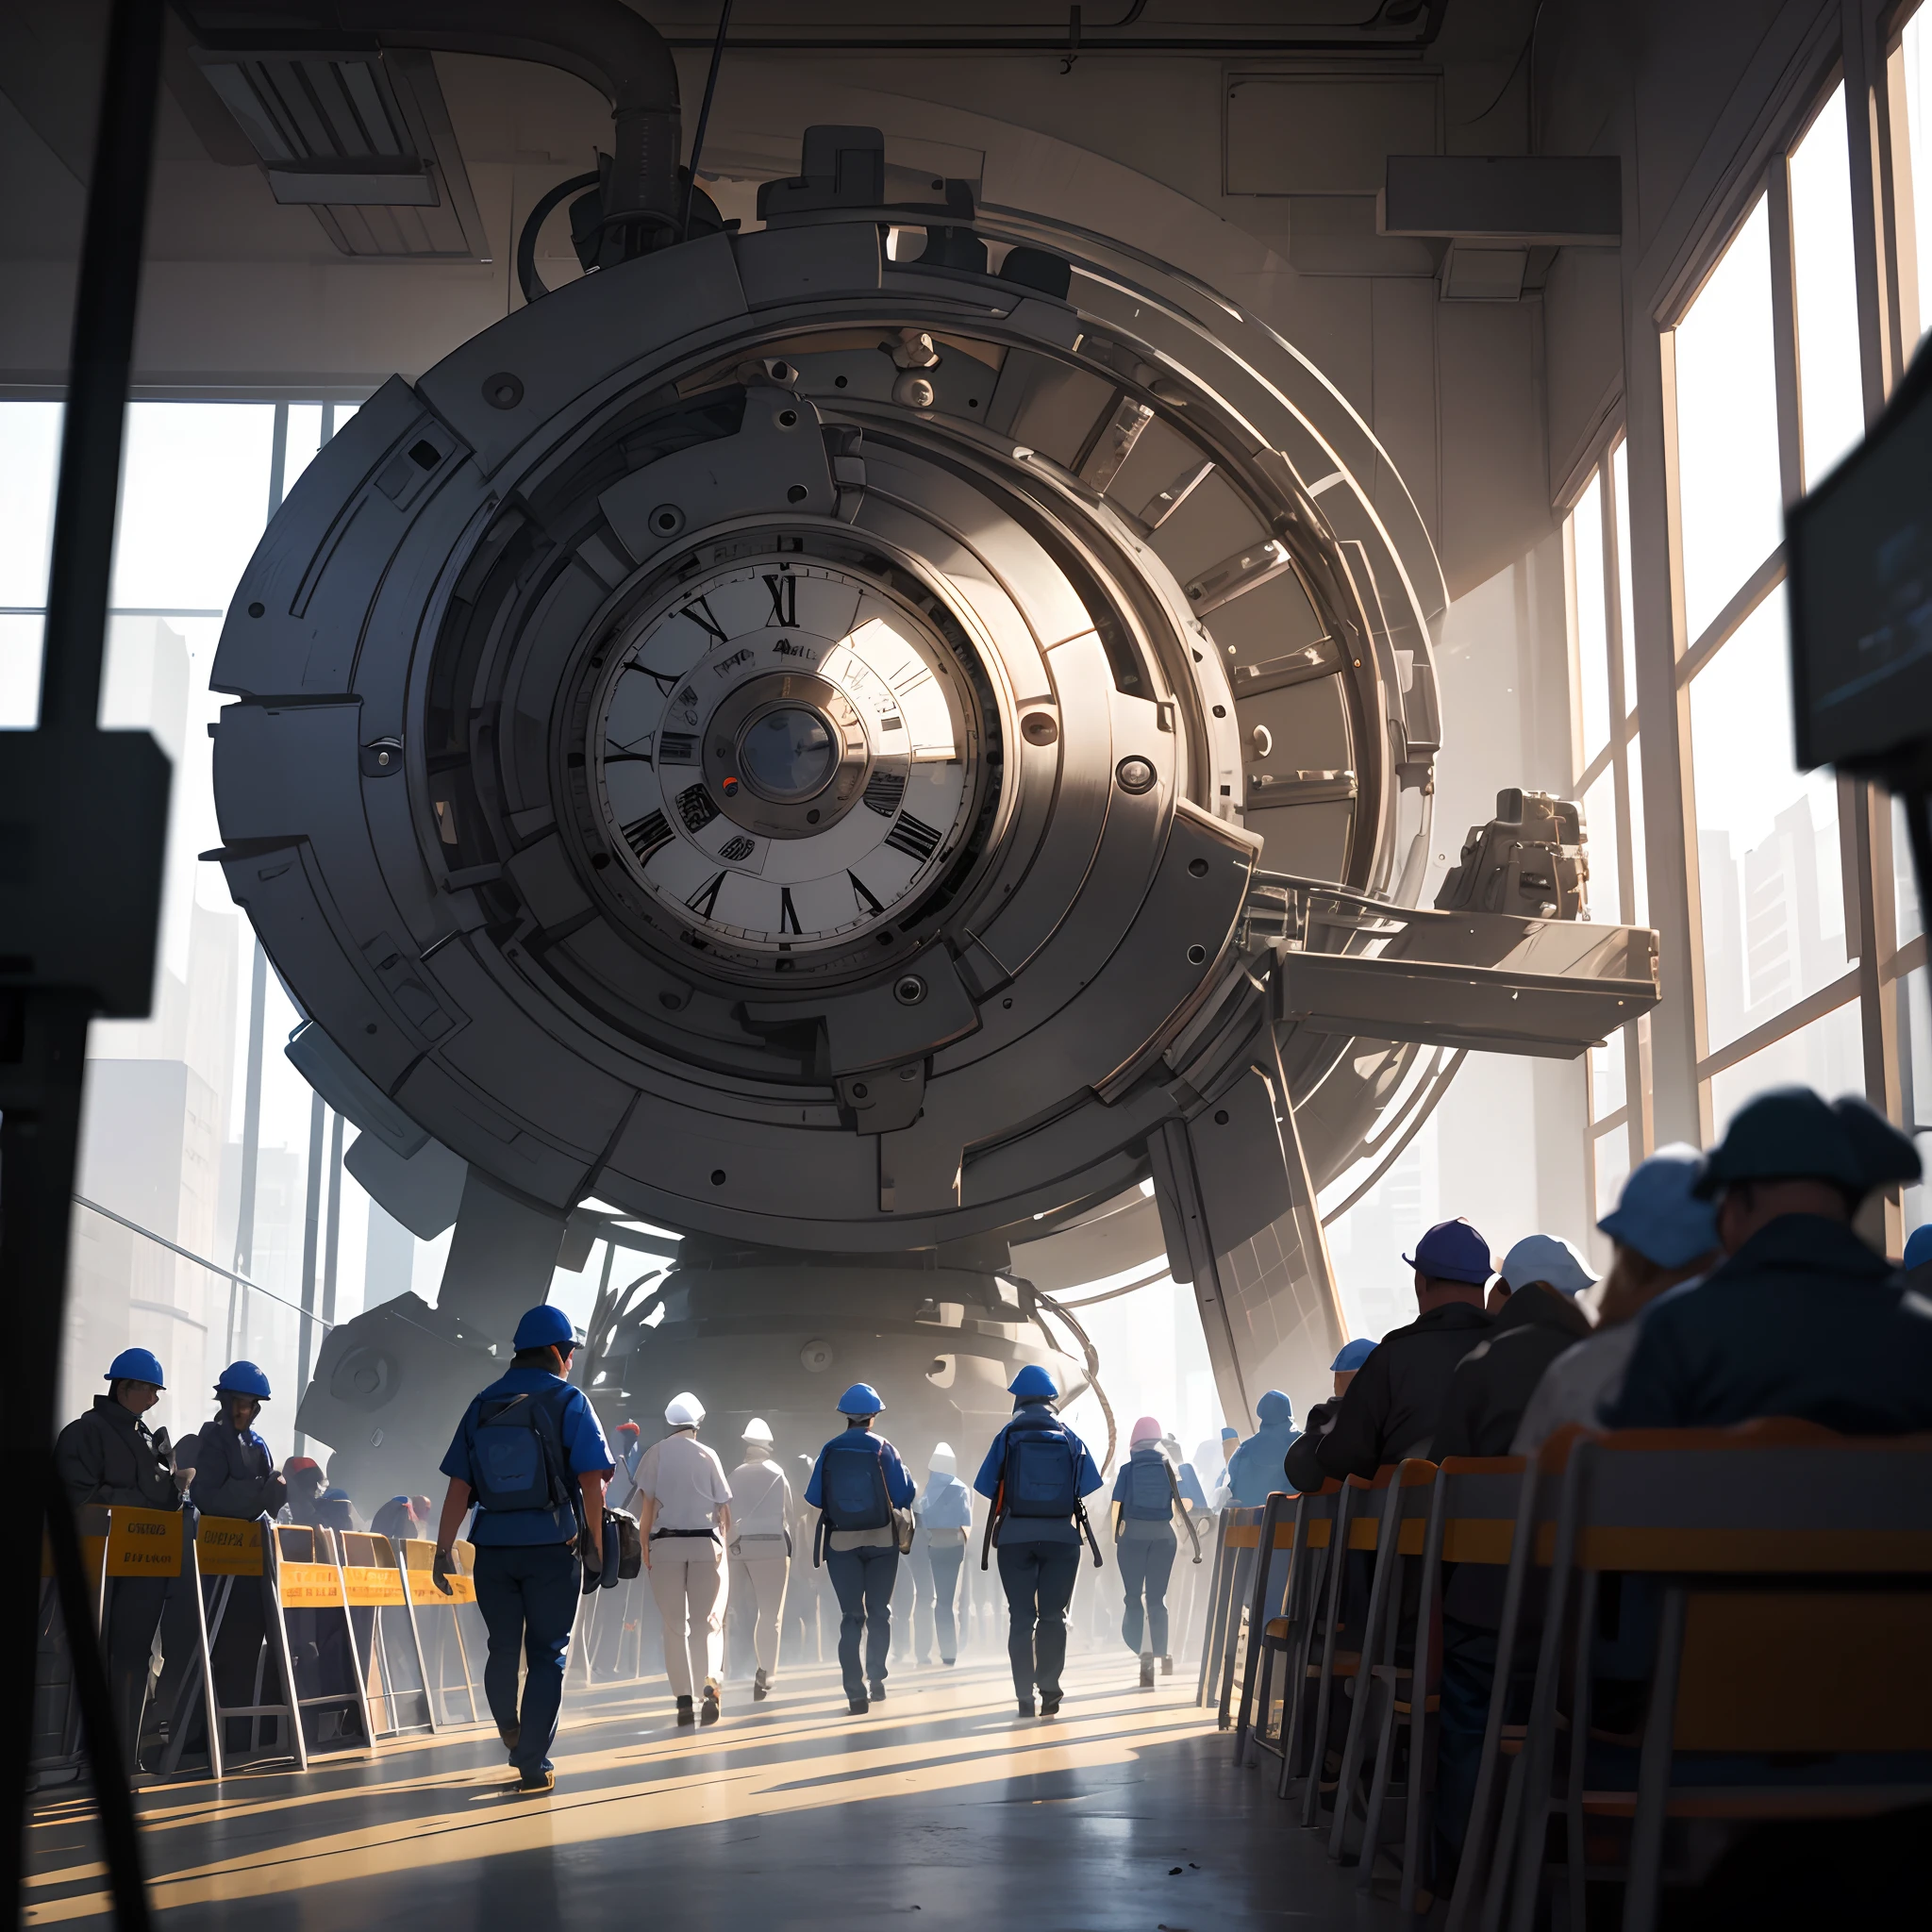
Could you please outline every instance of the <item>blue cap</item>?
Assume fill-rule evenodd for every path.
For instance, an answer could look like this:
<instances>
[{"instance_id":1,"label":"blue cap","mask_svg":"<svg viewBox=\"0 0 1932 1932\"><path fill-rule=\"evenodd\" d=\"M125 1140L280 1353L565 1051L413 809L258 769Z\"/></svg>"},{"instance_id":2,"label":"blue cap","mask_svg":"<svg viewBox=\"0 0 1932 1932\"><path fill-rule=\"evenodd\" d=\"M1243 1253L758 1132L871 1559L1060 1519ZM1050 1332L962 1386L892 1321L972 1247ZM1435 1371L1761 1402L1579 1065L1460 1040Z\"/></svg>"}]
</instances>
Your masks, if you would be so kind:
<instances>
[{"instance_id":1,"label":"blue cap","mask_svg":"<svg viewBox=\"0 0 1932 1932\"><path fill-rule=\"evenodd\" d=\"M1047 1369L1036 1364L1027 1364L1019 1371L1007 1391L1020 1400L1057 1399L1060 1391Z\"/></svg>"},{"instance_id":2,"label":"blue cap","mask_svg":"<svg viewBox=\"0 0 1932 1932\"><path fill-rule=\"evenodd\" d=\"M1689 1144L1669 1143L1638 1164L1627 1176L1615 1209L1598 1222L1599 1231L1660 1268L1676 1270L1715 1250L1719 1245L1714 1208L1692 1192L1704 1169L1704 1158Z\"/></svg>"},{"instance_id":3,"label":"blue cap","mask_svg":"<svg viewBox=\"0 0 1932 1932\"><path fill-rule=\"evenodd\" d=\"M160 1389L165 1387L163 1369L158 1357L146 1349L131 1347L118 1354L107 1370L105 1378L110 1382L125 1379L142 1381Z\"/></svg>"},{"instance_id":4,"label":"blue cap","mask_svg":"<svg viewBox=\"0 0 1932 1932\"><path fill-rule=\"evenodd\" d=\"M513 1347L518 1351L554 1346L566 1350L575 1347L575 1330L569 1318L562 1309L545 1303L527 1310L519 1321L513 1336Z\"/></svg>"},{"instance_id":5,"label":"blue cap","mask_svg":"<svg viewBox=\"0 0 1932 1932\"><path fill-rule=\"evenodd\" d=\"M1510 1248L1497 1272L1512 1291L1540 1281L1567 1295L1574 1295L1596 1281L1581 1256L1562 1238L1538 1234L1523 1238Z\"/></svg>"},{"instance_id":6,"label":"blue cap","mask_svg":"<svg viewBox=\"0 0 1932 1932\"><path fill-rule=\"evenodd\" d=\"M1808 1087L1790 1086L1771 1090L1755 1097L1733 1117L1720 1144L1707 1156L1693 1191L1707 1200L1734 1183L1783 1179L1815 1179L1836 1184L1856 1200L1889 1181L1916 1179L1922 1171L1919 1157L1910 1141L1862 1101L1849 1095L1829 1106Z\"/></svg>"},{"instance_id":7,"label":"blue cap","mask_svg":"<svg viewBox=\"0 0 1932 1932\"><path fill-rule=\"evenodd\" d=\"M1432 1225L1417 1243L1414 1254L1403 1257L1406 1262L1429 1278L1483 1286L1494 1271L1489 1243L1466 1219L1457 1218Z\"/></svg>"},{"instance_id":8,"label":"blue cap","mask_svg":"<svg viewBox=\"0 0 1932 1932\"><path fill-rule=\"evenodd\" d=\"M1909 1270L1932 1259L1932 1224L1927 1224L1913 1230L1905 1246L1903 1265Z\"/></svg>"},{"instance_id":9,"label":"blue cap","mask_svg":"<svg viewBox=\"0 0 1932 1932\"><path fill-rule=\"evenodd\" d=\"M271 1398L271 1386L263 1371L250 1360L239 1359L221 1372L216 1386L216 1393L242 1393L263 1401Z\"/></svg>"},{"instance_id":10,"label":"blue cap","mask_svg":"<svg viewBox=\"0 0 1932 1932\"><path fill-rule=\"evenodd\" d=\"M1376 1346L1376 1342L1364 1337L1350 1341L1341 1350L1331 1365L1331 1372L1353 1372L1358 1369Z\"/></svg>"},{"instance_id":11,"label":"blue cap","mask_svg":"<svg viewBox=\"0 0 1932 1932\"><path fill-rule=\"evenodd\" d=\"M839 1412L848 1416L872 1416L882 1412L884 1406L875 1390L870 1385L860 1382L850 1386L840 1398L837 1407Z\"/></svg>"},{"instance_id":12,"label":"blue cap","mask_svg":"<svg viewBox=\"0 0 1932 1932\"><path fill-rule=\"evenodd\" d=\"M1256 1410L1258 1423L1263 1425L1292 1424L1292 1406L1291 1398L1283 1391L1272 1389L1258 1398Z\"/></svg>"}]
</instances>

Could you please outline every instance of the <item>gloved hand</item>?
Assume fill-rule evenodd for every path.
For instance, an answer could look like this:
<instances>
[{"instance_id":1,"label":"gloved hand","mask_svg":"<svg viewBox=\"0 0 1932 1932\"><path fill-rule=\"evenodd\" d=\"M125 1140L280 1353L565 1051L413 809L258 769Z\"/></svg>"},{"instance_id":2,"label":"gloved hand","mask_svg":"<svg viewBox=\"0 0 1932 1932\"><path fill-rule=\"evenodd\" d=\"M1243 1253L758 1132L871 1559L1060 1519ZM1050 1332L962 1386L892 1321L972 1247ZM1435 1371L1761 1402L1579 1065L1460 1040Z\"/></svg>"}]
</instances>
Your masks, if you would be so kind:
<instances>
[{"instance_id":1,"label":"gloved hand","mask_svg":"<svg viewBox=\"0 0 1932 1932\"><path fill-rule=\"evenodd\" d=\"M446 1596L454 1595L447 1578L460 1574L452 1552L438 1547L434 1555L432 1569L432 1579L436 1588Z\"/></svg>"},{"instance_id":2,"label":"gloved hand","mask_svg":"<svg viewBox=\"0 0 1932 1932\"><path fill-rule=\"evenodd\" d=\"M600 1552L592 1546L587 1534L579 1540L581 1594L587 1596L599 1587L601 1576Z\"/></svg>"}]
</instances>

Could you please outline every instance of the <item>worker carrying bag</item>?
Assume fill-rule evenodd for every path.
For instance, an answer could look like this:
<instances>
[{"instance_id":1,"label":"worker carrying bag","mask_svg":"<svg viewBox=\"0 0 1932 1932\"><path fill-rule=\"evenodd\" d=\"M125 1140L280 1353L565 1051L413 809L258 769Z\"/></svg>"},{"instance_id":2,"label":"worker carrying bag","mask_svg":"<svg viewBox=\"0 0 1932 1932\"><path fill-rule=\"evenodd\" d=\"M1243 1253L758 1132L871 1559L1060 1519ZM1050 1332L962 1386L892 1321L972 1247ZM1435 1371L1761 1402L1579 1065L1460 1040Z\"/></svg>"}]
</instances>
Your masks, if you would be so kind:
<instances>
[{"instance_id":1,"label":"worker carrying bag","mask_svg":"<svg viewBox=\"0 0 1932 1932\"><path fill-rule=\"evenodd\" d=\"M982 1570L988 1566L988 1551L999 1542L998 1525L1009 1517L1074 1522L1092 1552L1096 1569L1104 1564L1079 1492L1080 1443L1050 1409L1027 1406L1008 1424L994 1509L991 1514L982 1557Z\"/></svg>"},{"instance_id":2,"label":"worker carrying bag","mask_svg":"<svg viewBox=\"0 0 1932 1932\"><path fill-rule=\"evenodd\" d=\"M814 1566L821 1567L831 1533L895 1528L895 1543L898 1539L881 1457L875 1440L868 1436L864 1443L849 1448L839 1442L823 1452L820 1515L814 1543Z\"/></svg>"}]
</instances>

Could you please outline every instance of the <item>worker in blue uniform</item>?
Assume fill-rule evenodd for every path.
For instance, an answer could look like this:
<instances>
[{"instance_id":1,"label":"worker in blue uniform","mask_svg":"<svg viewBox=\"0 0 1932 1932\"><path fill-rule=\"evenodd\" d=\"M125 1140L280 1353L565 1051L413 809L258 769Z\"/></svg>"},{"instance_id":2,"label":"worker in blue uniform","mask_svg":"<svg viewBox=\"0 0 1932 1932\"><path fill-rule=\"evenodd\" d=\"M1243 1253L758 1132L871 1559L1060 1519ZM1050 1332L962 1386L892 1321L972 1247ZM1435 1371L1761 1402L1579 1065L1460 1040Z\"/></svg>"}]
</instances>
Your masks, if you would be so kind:
<instances>
[{"instance_id":1,"label":"worker in blue uniform","mask_svg":"<svg viewBox=\"0 0 1932 1932\"><path fill-rule=\"evenodd\" d=\"M526 1311L516 1326L511 1368L473 1399L440 1467L449 1480L436 1539L432 1580L448 1595L455 1538L473 1505L475 1597L488 1629L487 1700L516 1774L508 1789L517 1795L540 1795L555 1789L550 1751L558 1724L568 1647L581 1592L593 1585L607 1555L603 1542L605 1491L616 1464L589 1399L567 1381L576 1339L564 1311L545 1304ZM520 1710L517 1694L519 1656L526 1666Z\"/></svg>"},{"instance_id":2,"label":"worker in blue uniform","mask_svg":"<svg viewBox=\"0 0 1932 1932\"><path fill-rule=\"evenodd\" d=\"M287 1499L287 1485L267 1444L253 1426L264 1403L273 1398L270 1382L258 1365L242 1358L223 1369L214 1387L219 1411L199 1432L191 1454L194 1472L189 1500L202 1515L249 1520L276 1516ZM258 1589L237 1577L215 1586L226 1598L211 1656L217 1702L225 1707L276 1701L271 1685L280 1680L275 1646L270 1644L260 1697L256 1696L258 1667L268 1633L270 1608L266 1575ZM241 1754L250 1748L251 1737L262 1745L282 1744L276 1718L228 1720L226 1748Z\"/></svg>"},{"instance_id":3,"label":"worker in blue uniform","mask_svg":"<svg viewBox=\"0 0 1932 1932\"><path fill-rule=\"evenodd\" d=\"M1922 1166L1912 1142L1861 1100L1848 1096L1829 1105L1807 1087L1788 1087L1762 1093L1737 1113L1692 1189L1715 1204L1723 1259L1699 1279L1667 1292L1646 1307L1621 1392L1603 1416L1612 1428L1720 1426L1763 1416L1798 1416L1847 1434L1903 1434L1932 1427L1932 1311L1885 1258L1864 1244L1850 1224L1863 1200L1880 1185L1918 1180Z\"/></svg>"},{"instance_id":4,"label":"worker in blue uniform","mask_svg":"<svg viewBox=\"0 0 1932 1932\"><path fill-rule=\"evenodd\" d=\"M1033 1717L1037 1688L1040 1715L1054 1717L1061 1707L1068 1611L1077 1575L1083 1531L1098 1568L1101 1558L1081 1499L1102 1487L1102 1477L1084 1443L1055 1413L1058 1389L1045 1368L1032 1363L1021 1369L1008 1391L1015 1399L1014 1415L993 1439L975 1480L975 1490L991 1502L982 1557L995 1546L1009 1615L1008 1651L1019 1715Z\"/></svg>"},{"instance_id":5,"label":"worker in blue uniform","mask_svg":"<svg viewBox=\"0 0 1932 1932\"><path fill-rule=\"evenodd\" d=\"M1258 1429L1236 1449L1227 1466L1233 1501L1238 1507L1254 1507L1264 1506L1270 1494L1286 1487L1284 1472L1286 1457L1302 1433L1294 1427L1292 1402L1285 1392L1274 1389L1260 1395L1256 1409Z\"/></svg>"},{"instance_id":6,"label":"worker in blue uniform","mask_svg":"<svg viewBox=\"0 0 1932 1932\"><path fill-rule=\"evenodd\" d=\"M1191 1466L1183 1462L1176 1474L1165 1450L1158 1420L1145 1415L1132 1426L1129 1459L1118 1471L1111 1497L1115 1553L1124 1592L1122 1637L1129 1650L1140 1657L1140 1689L1153 1690L1157 1657L1164 1674L1172 1674L1167 1589L1178 1544L1174 1525L1176 1514L1189 1536L1195 1563L1201 1562L1199 1537L1189 1510L1206 1510L1207 1503Z\"/></svg>"},{"instance_id":7,"label":"worker in blue uniform","mask_svg":"<svg viewBox=\"0 0 1932 1932\"><path fill-rule=\"evenodd\" d=\"M828 1571L841 1609L838 1658L851 1713L865 1714L871 1703L883 1700L891 1631L891 1603L903 1542L909 1541L910 1512L918 1491L893 1446L874 1429L884 1404L870 1384L855 1383L841 1395L837 1410L846 1419L843 1431L822 1447L808 1483L804 1500L820 1513L814 1539L814 1563Z\"/></svg>"},{"instance_id":8,"label":"worker in blue uniform","mask_svg":"<svg viewBox=\"0 0 1932 1932\"><path fill-rule=\"evenodd\" d=\"M972 1523L972 1494L957 1475L956 1452L944 1441L937 1443L928 1459L928 1483L914 1507L917 1532L925 1545L926 1572L932 1586L932 1618L941 1664L955 1665L958 1647L957 1610L959 1580ZM920 1663L929 1661L923 1626L914 1651Z\"/></svg>"}]
</instances>

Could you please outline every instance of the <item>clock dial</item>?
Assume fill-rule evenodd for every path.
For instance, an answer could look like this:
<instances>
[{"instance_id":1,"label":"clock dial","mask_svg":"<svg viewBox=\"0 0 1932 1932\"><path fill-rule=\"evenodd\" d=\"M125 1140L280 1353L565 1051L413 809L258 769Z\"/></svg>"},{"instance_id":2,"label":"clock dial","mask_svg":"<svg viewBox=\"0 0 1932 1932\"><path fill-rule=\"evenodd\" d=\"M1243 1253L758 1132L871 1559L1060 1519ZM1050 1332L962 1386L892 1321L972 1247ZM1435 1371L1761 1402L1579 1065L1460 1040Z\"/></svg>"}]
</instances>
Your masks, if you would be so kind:
<instances>
[{"instance_id":1,"label":"clock dial","mask_svg":"<svg viewBox=\"0 0 1932 1932\"><path fill-rule=\"evenodd\" d=\"M939 876L965 836L975 806L977 741L955 653L929 621L887 587L858 572L787 557L733 565L690 582L631 631L612 659L591 718L593 787L616 854L662 913L696 937L774 957L841 945L905 914L917 895Z\"/></svg>"}]
</instances>

